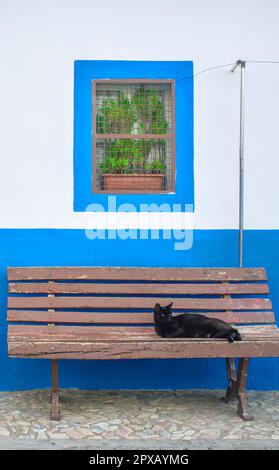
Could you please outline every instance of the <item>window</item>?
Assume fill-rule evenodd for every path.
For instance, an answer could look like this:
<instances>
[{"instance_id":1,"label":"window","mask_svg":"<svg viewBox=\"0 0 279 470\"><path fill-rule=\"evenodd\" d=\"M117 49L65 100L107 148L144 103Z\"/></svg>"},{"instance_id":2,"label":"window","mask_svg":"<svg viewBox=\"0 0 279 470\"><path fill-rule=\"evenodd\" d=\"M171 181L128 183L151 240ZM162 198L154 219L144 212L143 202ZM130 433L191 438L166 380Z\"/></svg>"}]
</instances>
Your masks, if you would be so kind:
<instances>
[{"instance_id":1,"label":"window","mask_svg":"<svg viewBox=\"0 0 279 470\"><path fill-rule=\"evenodd\" d=\"M174 80L123 79L123 80L92 80L93 105L93 193L164 193L175 192L175 129L174 106Z\"/></svg>"},{"instance_id":2,"label":"window","mask_svg":"<svg viewBox=\"0 0 279 470\"><path fill-rule=\"evenodd\" d=\"M157 61L77 60L74 65L74 109L73 172L74 180L73 191L73 204L75 212L84 212L93 204L98 204L102 207L106 207L108 202L113 200L109 196L114 195L118 205L129 203L138 212L142 204L173 205L177 211L180 204L194 205L194 162L193 127L194 118L193 87L193 63L189 61ZM162 182L161 189L145 191L132 189L127 190L104 190L104 183L105 165L99 166L106 157L105 152L105 144L109 145L114 140L120 140L114 131L113 138L107 136L99 118L97 134L97 101L105 100L105 96L99 98L96 93L103 96L113 85L113 91L116 96L130 88L130 97L142 84L146 88L158 90L159 96L163 99L164 117L168 124L165 135L161 133L163 128L158 130L159 135L152 132L150 139L154 142L153 148L149 154L149 163L156 150L155 142L161 142L165 156L163 177L156 177ZM138 123L128 135L130 140L144 141L143 126ZM140 143L133 153L136 158L140 154ZM116 154L118 142L107 156ZM146 180L157 180L142 172ZM114 169L112 175L121 176L118 170ZM140 128L141 135L137 134L136 127ZM125 150L127 156L129 148L127 144ZM163 165L159 164L158 172ZM156 175L155 168L152 175ZM153 169L148 168L149 173ZM114 211L111 206L109 210Z\"/></svg>"}]
</instances>

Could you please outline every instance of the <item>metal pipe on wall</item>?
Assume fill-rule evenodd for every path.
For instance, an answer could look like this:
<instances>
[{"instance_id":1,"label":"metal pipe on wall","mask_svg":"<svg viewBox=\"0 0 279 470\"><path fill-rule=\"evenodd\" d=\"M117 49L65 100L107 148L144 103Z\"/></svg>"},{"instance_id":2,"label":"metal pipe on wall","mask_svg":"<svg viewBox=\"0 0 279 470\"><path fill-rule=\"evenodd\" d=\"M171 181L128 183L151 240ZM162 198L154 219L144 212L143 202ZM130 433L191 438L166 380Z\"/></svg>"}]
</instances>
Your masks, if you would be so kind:
<instances>
[{"instance_id":1,"label":"metal pipe on wall","mask_svg":"<svg viewBox=\"0 0 279 470\"><path fill-rule=\"evenodd\" d=\"M240 68L240 125L239 148L239 267L243 267L243 242L244 220L244 129L245 107L245 73L246 61L238 60L230 71L233 72L237 69L238 65Z\"/></svg>"}]
</instances>

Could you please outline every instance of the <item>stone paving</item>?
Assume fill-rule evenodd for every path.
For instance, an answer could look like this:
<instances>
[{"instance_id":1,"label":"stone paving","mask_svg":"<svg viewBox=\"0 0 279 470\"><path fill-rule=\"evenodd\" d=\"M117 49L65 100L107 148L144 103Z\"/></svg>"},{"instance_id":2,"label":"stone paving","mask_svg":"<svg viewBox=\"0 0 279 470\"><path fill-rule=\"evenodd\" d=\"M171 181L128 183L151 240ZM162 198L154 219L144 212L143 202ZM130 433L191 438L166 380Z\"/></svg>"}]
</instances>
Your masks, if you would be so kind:
<instances>
[{"instance_id":1,"label":"stone paving","mask_svg":"<svg viewBox=\"0 0 279 470\"><path fill-rule=\"evenodd\" d=\"M89 440L99 441L118 440L148 442L161 440L165 442L208 440L224 441L231 440L264 440L268 442L274 441L279 446L279 392L248 392L249 408L256 420L246 423L236 415L236 403L226 404L219 400L224 391L201 390L168 392L148 391L84 391L63 389L61 393L61 408L62 418L60 422L49 421L50 401L48 390L38 390L19 392L0 393L0 439L32 440L37 443L50 442L81 441L85 443Z\"/></svg>"}]
</instances>

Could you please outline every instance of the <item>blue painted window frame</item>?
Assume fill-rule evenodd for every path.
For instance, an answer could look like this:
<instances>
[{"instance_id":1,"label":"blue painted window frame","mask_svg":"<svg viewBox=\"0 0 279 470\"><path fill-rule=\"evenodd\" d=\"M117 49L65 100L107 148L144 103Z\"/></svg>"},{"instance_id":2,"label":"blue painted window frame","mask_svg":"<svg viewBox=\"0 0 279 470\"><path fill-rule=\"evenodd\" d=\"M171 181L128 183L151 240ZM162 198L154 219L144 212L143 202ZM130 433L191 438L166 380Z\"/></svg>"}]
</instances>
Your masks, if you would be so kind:
<instances>
[{"instance_id":1,"label":"blue painted window frame","mask_svg":"<svg viewBox=\"0 0 279 470\"><path fill-rule=\"evenodd\" d=\"M74 64L74 211L81 212L86 211L87 206L94 203L106 206L109 194L93 193L92 176L93 172L92 163L92 79L172 79L175 83L175 109L176 131L176 193L132 194L117 194L117 204L132 203L138 211L140 204L185 204L194 206L193 133L193 62L189 61L112 61L78 60Z\"/></svg>"}]
</instances>

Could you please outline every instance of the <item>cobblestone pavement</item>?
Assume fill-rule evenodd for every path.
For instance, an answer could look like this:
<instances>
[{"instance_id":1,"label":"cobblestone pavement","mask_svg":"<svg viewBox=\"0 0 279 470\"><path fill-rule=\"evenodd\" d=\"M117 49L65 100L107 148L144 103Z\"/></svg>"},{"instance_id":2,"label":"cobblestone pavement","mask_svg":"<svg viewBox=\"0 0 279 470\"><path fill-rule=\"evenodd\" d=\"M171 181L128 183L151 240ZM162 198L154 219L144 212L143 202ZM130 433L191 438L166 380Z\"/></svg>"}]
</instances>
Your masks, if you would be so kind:
<instances>
[{"instance_id":1,"label":"cobblestone pavement","mask_svg":"<svg viewBox=\"0 0 279 470\"><path fill-rule=\"evenodd\" d=\"M207 440L211 441L252 440L261 440L279 445L279 392L248 392L249 408L255 420L250 422L245 422L236 415L236 403L226 404L220 401L221 391L202 390L169 392L147 391L84 391L63 389L61 393L61 408L62 418L60 422L49 421L50 401L48 390L0 393L0 439L31 440L37 443L56 442L61 443L69 442L106 441L133 441L148 442L160 440L166 442Z\"/></svg>"}]
</instances>

